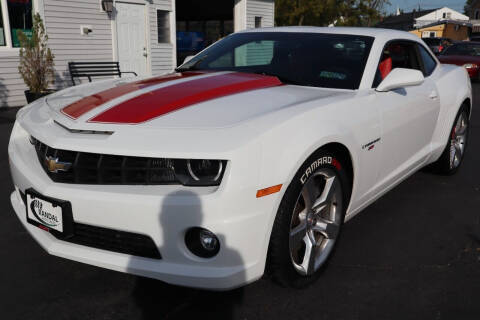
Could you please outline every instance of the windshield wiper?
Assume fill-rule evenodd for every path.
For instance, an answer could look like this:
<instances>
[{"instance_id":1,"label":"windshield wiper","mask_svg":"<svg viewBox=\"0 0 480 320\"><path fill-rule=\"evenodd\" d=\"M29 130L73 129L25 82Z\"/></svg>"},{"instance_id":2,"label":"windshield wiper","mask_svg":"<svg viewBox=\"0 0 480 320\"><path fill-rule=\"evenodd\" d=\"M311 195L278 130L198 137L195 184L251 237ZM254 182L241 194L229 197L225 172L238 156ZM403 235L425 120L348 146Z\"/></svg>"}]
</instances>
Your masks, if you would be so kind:
<instances>
[{"instance_id":1,"label":"windshield wiper","mask_svg":"<svg viewBox=\"0 0 480 320\"><path fill-rule=\"evenodd\" d=\"M198 70L198 65L205 60L208 56L209 55L206 55L196 61L191 65L187 67L179 67L174 70L177 72L182 72L189 71Z\"/></svg>"}]
</instances>

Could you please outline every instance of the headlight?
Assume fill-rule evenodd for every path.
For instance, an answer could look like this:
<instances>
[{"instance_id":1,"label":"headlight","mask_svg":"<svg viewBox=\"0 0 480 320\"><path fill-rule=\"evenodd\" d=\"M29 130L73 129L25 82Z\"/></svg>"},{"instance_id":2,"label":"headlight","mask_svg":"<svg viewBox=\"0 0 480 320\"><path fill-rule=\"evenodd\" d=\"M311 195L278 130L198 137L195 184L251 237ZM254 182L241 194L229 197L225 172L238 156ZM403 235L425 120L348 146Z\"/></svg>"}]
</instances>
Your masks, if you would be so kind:
<instances>
[{"instance_id":1,"label":"headlight","mask_svg":"<svg viewBox=\"0 0 480 320\"><path fill-rule=\"evenodd\" d=\"M220 177L222 173L223 169L223 165L221 161L217 160L187 160L187 165L188 171L191 177L196 181L206 180L209 181L217 181Z\"/></svg>"},{"instance_id":2,"label":"headlight","mask_svg":"<svg viewBox=\"0 0 480 320\"><path fill-rule=\"evenodd\" d=\"M194 186L215 186L220 184L226 167L226 161L222 160L200 159L191 159L187 160L175 160L175 174L180 182L185 185Z\"/></svg>"},{"instance_id":3,"label":"headlight","mask_svg":"<svg viewBox=\"0 0 480 320\"><path fill-rule=\"evenodd\" d=\"M467 69L479 68L478 67L478 65L476 64L464 64L463 67Z\"/></svg>"}]
</instances>

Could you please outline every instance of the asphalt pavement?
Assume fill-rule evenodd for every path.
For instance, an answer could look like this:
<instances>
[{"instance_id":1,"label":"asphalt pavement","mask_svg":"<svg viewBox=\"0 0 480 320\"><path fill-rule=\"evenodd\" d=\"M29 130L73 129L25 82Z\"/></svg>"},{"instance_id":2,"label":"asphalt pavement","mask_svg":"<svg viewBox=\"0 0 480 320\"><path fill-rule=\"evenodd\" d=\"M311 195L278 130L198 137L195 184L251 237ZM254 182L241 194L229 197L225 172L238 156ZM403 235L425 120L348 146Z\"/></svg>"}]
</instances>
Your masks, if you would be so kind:
<instances>
[{"instance_id":1,"label":"asphalt pavement","mask_svg":"<svg viewBox=\"0 0 480 320\"><path fill-rule=\"evenodd\" d=\"M415 174L346 224L336 253L327 269L316 284L304 290L292 290L279 287L266 278L243 288L228 292L208 292L172 286L157 281L106 270L50 256L40 248L23 228L13 212L9 199L13 187L8 169L7 145L16 110L0 110L0 172L0 319L189 319L316 319L480 319L480 169L480 118L477 114L479 103L474 104L469 143L463 166L455 176L445 177L423 171ZM474 84L474 96L480 98L480 84Z\"/></svg>"}]
</instances>

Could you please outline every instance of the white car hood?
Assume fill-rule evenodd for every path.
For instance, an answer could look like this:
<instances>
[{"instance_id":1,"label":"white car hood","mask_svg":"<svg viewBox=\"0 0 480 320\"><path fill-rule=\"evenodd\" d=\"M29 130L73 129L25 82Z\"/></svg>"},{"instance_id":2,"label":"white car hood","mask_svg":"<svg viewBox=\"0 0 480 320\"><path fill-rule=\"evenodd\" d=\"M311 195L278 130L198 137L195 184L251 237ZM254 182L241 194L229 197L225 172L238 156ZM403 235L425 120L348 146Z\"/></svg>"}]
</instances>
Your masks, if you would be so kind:
<instances>
[{"instance_id":1,"label":"white car hood","mask_svg":"<svg viewBox=\"0 0 480 320\"><path fill-rule=\"evenodd\" d=\"M188 96L190 87L194 85L193 80L199 82L199 78L212 82L219 75L224 75L218 81L224 80L226 76L230 77L232 73L216 73L176 79L158 84L155 91L150 88L137 90L117 97L92 109L86 113L76 118L71 117L65 113L65 108L87 97L94 97L99 93L115 88L120 88L133 82L120 79L88 84L67 89L46 98L46 102L49 108L51 118L68 128L82 130L116 130L120 127L128 126L158 128L220 128L231 127L258 117L284 108L288 108L307 101L337 97L350 93L352 91L334 90L278 84L259 86L254 85L250 88L235 91L227 94L221 93L215 93L205 100L201 97L193 98L191 102L186 105L172 111L137 122L132 123L128 120L118 123L109 119L105 121L91 121L95 118L120 106L125 105L136 99L136 103L132 103L123 108L134 109L132 113L133 118L151 105L153 100L143 102L144 96L147 98L158 90L166 91L176 86L174 104ZM167 103L163 103L160 95L157 109L165 108ZM259 76L255 75L255 80L261 80L273 77Z\"/></svg>"},{"instance_id":2,"label":"white car hood","mask_svg":"<svg viewBox=\"0 0 480 320\"><path fill-rule=\"evenodd\" d=\"M19 123L31 135L50 146L60 149L104 153L108 147L108 153L122 155L183 157L186 150L193 152L200 157L213 157L246 144L252 143L263 133L313 108L322 107L355 98L357 92L349 90L341 90L285 85L272 77L253 75L254 80L266 85L261 87L240 85L242 90L235 91L237 86L220 88L228 93L217 96L218 90L203 91L203 87L197 88L197 95L191 98L191 92L196 84L189 78L172 80L158 84L158 89L176 86L177 91L174 95L158 98L151 88L141 88L129 93L117 96L102 104L97 98L110 89L140 82L138 78L131 80L112 80L83 85L60 91L21 110L18 116ZM127 107L122 112L113 115L125 122L91 121L122 104ZM89 100L79 110L73 117L64 110L69 106L85 98ZM147 121L130 122L145 114L145 110L154 112ZM178 106L178 102L186 97L188 102L179 108L165 112L163 108ZM130 103L135 98L140 98L140 103ZM198 76L213 78L212 74ZM149 91L142 93L137 90ZM158 115L159 110L164 113Z\"/></svg>"}]
</instances>

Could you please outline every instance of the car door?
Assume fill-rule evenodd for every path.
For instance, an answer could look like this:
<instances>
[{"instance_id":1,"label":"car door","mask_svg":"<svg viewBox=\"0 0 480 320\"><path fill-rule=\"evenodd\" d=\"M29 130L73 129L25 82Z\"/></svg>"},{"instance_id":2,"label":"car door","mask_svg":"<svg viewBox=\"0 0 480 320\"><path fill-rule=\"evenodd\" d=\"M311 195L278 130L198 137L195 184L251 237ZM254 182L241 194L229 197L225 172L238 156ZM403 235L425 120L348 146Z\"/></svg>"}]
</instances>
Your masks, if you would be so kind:
<instances>
[{"instance_id":1,"label":"car door","mask_svg":"<svg viewBox=\"0 0 480 320\"><path fill-rule=\"evenodd\" d=\"M393 183L424 163L431 152L431 141L438 117L440 106L437 89L435 84L431 77L433 70L427 71L425 67L419 45L412 41L393 41L386 45L379 67L379 73L385 77L388 73L388 64L391 70L398 68L404 68L420 70L425 74L425 80L421 85L406 87L386 92L376 92L376 102L380 106L382 118L382 134L381 138L382 154L382 163L379 174L379 188ZM383 64L387 60L387 71ZM374 86L379 84L378 79Z\"/></svg>"}]
</instances>

